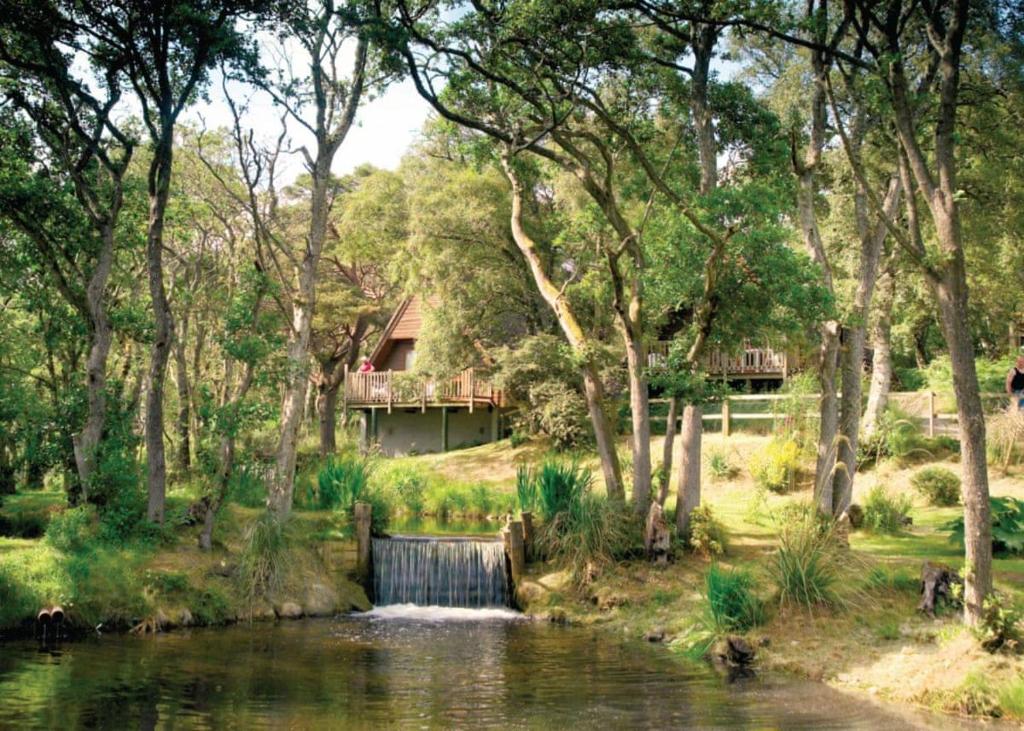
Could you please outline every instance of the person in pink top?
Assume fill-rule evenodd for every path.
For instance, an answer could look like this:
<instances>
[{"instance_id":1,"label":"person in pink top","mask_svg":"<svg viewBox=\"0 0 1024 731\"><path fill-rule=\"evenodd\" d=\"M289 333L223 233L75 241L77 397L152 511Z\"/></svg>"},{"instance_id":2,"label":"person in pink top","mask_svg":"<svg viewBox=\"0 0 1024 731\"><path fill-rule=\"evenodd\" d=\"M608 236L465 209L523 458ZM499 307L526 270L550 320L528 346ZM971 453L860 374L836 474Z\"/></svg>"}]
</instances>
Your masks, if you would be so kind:
<instances>
[{"instance_id":1,"label":"person in pink top","mask_svg":"<svg viewBox=\"0 0 1024 731\"><path fill-rule=\"evenodd\" d=\"M375 371L375 367L373 365L370 361L368 357L364 357L360 366L358 369L358 373L367 373Z\"/></svg>"}]
</instances>

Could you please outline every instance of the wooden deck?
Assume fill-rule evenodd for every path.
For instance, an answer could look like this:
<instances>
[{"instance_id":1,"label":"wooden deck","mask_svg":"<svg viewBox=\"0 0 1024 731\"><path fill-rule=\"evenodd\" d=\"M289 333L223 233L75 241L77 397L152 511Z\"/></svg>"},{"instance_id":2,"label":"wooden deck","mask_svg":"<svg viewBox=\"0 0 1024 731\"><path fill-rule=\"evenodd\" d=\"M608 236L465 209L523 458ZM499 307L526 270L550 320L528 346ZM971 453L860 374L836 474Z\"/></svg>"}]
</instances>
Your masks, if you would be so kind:
<instances>
[{"instance_id":1,"label":"wooden deck","mask_svg":"<svg viewBox=\"0 0 1024 731\"><path fill-rule=\"evenodd\" d=\"M746 344L743 350L735 354L731 354L718 350L712 351L704 357L704 369L710 375L717 375L729 378L786 378L794 364L786 352L774 349L768 346L757 347ZM671 343L666 340L651 344L648 355L648 364L652 367L665 363Z\"/></svg>"},{"instance_id":2,"label":"wooden deck","mask_svg":"<svg viewBox=\"0 0 1024 731\"><path fill-rule=\"evenodd\" d=\"M376 371L367 373L349 372L346 377L345 402L347 407L399 407L404 408L419 407L425 411L427 407L450 406L468 406L471 411L477 406L504 406L503 393L494 386L492 382L477 375L470 367L449 380L439 380L419 377L407 371Z\"/></svg>"}]
</instances>

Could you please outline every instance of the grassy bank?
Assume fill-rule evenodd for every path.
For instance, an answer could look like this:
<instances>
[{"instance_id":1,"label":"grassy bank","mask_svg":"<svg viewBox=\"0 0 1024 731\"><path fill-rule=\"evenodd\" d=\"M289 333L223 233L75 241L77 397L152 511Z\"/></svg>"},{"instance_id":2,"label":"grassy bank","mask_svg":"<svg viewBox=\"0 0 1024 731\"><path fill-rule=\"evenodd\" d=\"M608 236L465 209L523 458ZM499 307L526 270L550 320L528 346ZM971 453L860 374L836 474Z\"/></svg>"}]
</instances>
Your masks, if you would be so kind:
<instances>
[{"instance_id":1,"label":"grassy bank","mask_svg":"<svg viewBox=\"0 0 1024 731\"><path fill-rule=\"evenodd\" d=\"M128 630L152 631L183 626L217 625L253 619L270 619L283 614L328 614L369 606L363 590L347 579L345 557L337 551L338 519L318 512L297 511L288 522L275 577L254 589L252 577L246 574L250 528L262 511L233 504L225 507L214 534L214 551L200 552L196 538L200 527L180 524L115 543L98 535L95 516L85 512L77 537L54 531L35 538L0 537L0 637L31 634L36 614L43 606L60 605L66 610L69 632ZM65 515L60 493L29 493L7 497L0 513L10 527L39 525L44 533L54 516ZM189 495L179 494L172 497L172 504L187 505Z\"/></svg>"}]
</instances>

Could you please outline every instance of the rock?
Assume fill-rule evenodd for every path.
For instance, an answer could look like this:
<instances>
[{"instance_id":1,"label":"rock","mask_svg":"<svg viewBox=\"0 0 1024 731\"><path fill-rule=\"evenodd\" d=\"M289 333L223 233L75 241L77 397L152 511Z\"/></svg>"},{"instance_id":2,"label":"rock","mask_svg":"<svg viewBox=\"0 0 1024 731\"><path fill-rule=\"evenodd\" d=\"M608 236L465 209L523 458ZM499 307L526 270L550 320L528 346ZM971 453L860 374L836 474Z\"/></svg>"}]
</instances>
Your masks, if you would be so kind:
<instances>
[{"instance_id":1,"label":"rock","mask_svg":"<svg viewBox=\"0 0 1024 731\"><path fill-rule=\"evenodd\" d=\"M849 518L851 527L856 530L862 528L864 517L864 512L862 507L858 504L852 503L845 512Z\"/></svg>"},{"instance_id":2,"label":"rock","mask_svg":"<svg viewBox=\"0 0 1024 731\"><path fill-rule=\"evenodd\" d=\"M711 660L730 667L746 667L753 663L757 652L741 637L730 635L716 642L710 652Z\"/></svg>"},{"instance_id":3,"label":"rock","mask_svg":"<svg viewBox=\"0 0 1024 731\"><path fill-rule=\"evenodd\" d=\"M183 627L191 627L194 623L194 619L192 614L189 609L183 608L178 612L177 619L177 625Z\"/></svg>"},{"instance_id":4,"label":"rock","mask_svg":"<svg viewBox=\"0 0 1024 731\"><path fill-rule=\"evenodd\" d=\"M303 610L301 606L294 602L285 602L274 607L275 615L280 619L297 619L303 617Z\"/></svg>"},{"instance_id":5,"label":"rock","mask_svg":"<svg viewBox=\"0 0 1024 731\"><path fill-rule=\"evenodd\" d=\"M628 597L618 593L609 587L600 587L591 597L591 601L602 611L608 611L616 607L623 606L629 603Z\"/></svg>"},{"instance_id":6,"label":"rock","mask_svg":"<svg viewBox=\"0 0 1024 731\"><path fill-rule=\"evenodd\" d=\"M327 585L315 582L307 587L302 606L306 615L313 617L332 616L336 613L339 599L336 591Z\"/></svg>"},{"instance_id":7,"label":"rock","mask_svg":"<svg viewBox=\"0 0 1024 731\"><path fill-rule=\"evenodd\" d=\"M277 614L273 605L265 601L255 601L249 608L248 612L240 614L238 619L242 621L256 621L271 620L276 618Z\"/></svg>"},{"instance_id":8,"label":"rock","mask_svg":"<svg viewBox=\"0 0 1024 731\"><path fill-rule=\"evenodd\" d=\"M643 635L645 640L652 643L659 643L664 641L666 633L663 627L655 627Z\"/></svg>"},{"instance_id":9,"label":"rock","mask_svg":"<svg viewBox=\"0 0 1024 731\"><path fill-rule=\"evenodd\" d=\"M843 548L849 548L849 535L852 528L852 523L848 511L844 511L835 522L835 536L837 544Z\"/></svg>"},{"instance_id":10,"label":"rock","mask_svg":"<svg viewBox=\"0 0 1024 731\"><path fill-rule=\"evenodd\" d=\"M553 608L546 614L548 621L554 624L565 625L569 623L567 614L563 609L557 608Z\"/></svg>"},{"instance_id":11,"label":"rock","mask_svg":"<svg viewBox=\"0 0 1024 731\"><path fill-rule=\"evenodd\" d=\"M925 562L922 567L921 580L921 587L922 597L917 609L934 618L936 604L940 597L944 597L949 604L957 601L953 586L962 585L963 581L958 572L944 565Z\"/></svg>"},{"instance_id":12,"label":"rock","mask_svg":"<svg viewBox=\"0 0 1024 731\"><path fill-rule=\"evenodd\" d=\"M528 579L524 579L516 585L516 600L519 607L524 610L537 603L542 599L547 592L541 585Z\"/></svg>"}]
</instances>

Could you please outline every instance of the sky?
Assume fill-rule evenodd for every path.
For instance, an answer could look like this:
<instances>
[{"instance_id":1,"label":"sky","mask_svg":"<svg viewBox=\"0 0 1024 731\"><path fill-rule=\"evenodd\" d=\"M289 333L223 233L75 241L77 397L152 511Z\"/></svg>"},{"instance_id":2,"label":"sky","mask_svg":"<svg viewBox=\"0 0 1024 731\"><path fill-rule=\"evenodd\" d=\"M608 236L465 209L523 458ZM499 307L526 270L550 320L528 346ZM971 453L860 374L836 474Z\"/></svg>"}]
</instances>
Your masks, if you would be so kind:
<instances>
[{"instance_id":1,"label":"sky","mask_svg":"<svg viewBox=\"0 0 1024 731\"><path fill-rule=\"evenodd\" d=\"M364 163L387 169L396 169L407 149L417 140L431 110L428 104L416 91L412 81L407 79L388 86L383 93L368 101L365 96L357 111L355 123L336 155L332 169L336 175L345 175ZM253 129L257 138L266 142L273 142L280 132L282 112L265 93L255 92L239 84L230 86L230 92L236 100L248 99L249 107L244 117L244 125ZM208 90L209 99L194 106L186 115L187 121L210 128L229 127L232 123L231 114L224 98L219 79L214 78ZM312 135L294 120L287 120L291 147L296 149L305 143L312 152ZM288 183L303 171L302 156L298 153L291 156L281 175L280 183Z\"/></svg>"}]
</instances>

